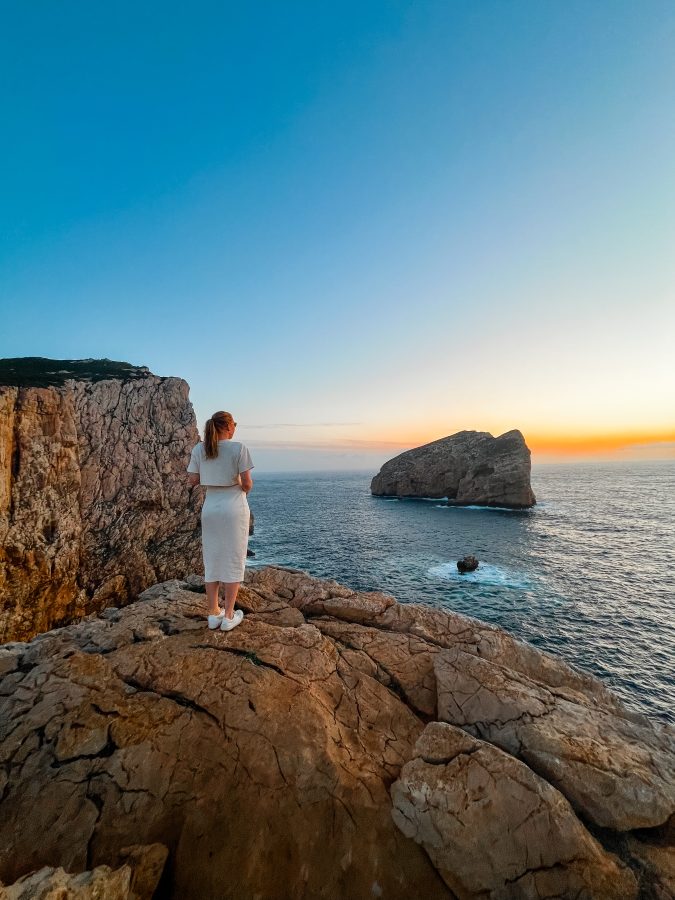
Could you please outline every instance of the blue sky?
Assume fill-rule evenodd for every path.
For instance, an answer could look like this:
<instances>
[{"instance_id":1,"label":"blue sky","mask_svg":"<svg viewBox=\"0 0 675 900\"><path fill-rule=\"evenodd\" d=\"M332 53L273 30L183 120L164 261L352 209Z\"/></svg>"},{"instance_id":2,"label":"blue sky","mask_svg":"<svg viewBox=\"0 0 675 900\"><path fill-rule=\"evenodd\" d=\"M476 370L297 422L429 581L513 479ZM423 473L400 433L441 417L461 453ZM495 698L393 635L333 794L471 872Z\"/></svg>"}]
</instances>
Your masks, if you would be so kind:
<instances>
[{"instance_id":1,"label":"blue sky","mask_svg":"<svg viewBox=\"0 0 675 900\"><path fill-rule=\"evenodd\" d=\"M230 409L264 467L365 466L406 447L468 427L497 432L520 426L534 447L558 440L629 434L646 443L673 440L675 381L671 344L675 326L675 5L669 2L390 2L362 3L7 3L0 32L0 110L5 136L0 147L0 300L3 324L0 354L124 359L188 381L199 422L217 408Z\"/></svg>"}]
</instances>

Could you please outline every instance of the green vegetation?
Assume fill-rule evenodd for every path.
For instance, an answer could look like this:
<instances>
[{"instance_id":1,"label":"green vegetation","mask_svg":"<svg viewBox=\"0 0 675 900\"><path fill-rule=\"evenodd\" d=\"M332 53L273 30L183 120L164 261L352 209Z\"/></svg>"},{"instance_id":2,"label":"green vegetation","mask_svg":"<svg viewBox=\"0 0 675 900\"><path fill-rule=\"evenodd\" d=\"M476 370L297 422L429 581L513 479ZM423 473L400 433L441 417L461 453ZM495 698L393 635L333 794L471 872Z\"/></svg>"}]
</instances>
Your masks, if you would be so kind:
<instances>
[{"instance_id":1,"label":"green vegetation","mask_svg":"<svg viewBox=\"0 0 675 900\"><path fill-rule=\"evenodd\" d=\"M139 367L125 362L103 359L62 360L39 357L0 358L0 385L22 387L38 387L61 386L69 379L97 381L112 379L132 380L142 378L152 374L147 367Z\"/></svg>"}]
</instances>

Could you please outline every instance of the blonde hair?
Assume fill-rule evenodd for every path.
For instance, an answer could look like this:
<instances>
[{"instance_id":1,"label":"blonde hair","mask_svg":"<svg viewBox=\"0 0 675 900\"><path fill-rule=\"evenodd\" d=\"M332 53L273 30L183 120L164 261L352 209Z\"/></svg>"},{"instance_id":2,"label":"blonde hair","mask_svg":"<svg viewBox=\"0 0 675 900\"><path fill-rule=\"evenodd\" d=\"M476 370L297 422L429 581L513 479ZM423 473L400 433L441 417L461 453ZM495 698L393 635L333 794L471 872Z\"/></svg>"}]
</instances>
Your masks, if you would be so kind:
<instances>
[{"instance_id":1,"label":"blonde hair","mask_svg":"<svg viewBox=\"0 0 675 900\"><path fill-rule=\"evenodd\" d=\"M232 428L234 424L233 416L228 412L222 411L218 411L211 416L206 422L204 430L204 442L205 454L207 458L212 459L218 457L218 432L228 430Z\"/></svg>"}]
</instances>

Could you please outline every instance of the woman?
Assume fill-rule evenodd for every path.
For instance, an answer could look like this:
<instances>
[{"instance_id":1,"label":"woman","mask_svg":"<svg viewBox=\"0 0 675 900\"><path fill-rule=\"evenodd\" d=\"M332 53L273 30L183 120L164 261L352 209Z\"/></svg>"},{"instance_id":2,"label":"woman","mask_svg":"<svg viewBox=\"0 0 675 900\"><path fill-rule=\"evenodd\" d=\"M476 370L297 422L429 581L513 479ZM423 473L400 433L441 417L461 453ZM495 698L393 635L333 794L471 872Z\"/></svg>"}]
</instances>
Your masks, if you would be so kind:
<instances>
[{"instance_id":1,"label":"woman","mask_svg":"<svg viewBox=\"0 0 675 900\"><path fill-rule=\"evenodd\" d=\"M253 484L250 471L254 467L249 452L244 444L232 440L236 425L230 413L219 410L206 422L203 441L193 448L187 470L190 486L203 485L208 489L201 513L203 554L205 573L205 584L209 608L207 622L210 629L232 630L243 620L243 611L234 609L240 582L243 581L248 539L250 513L247 498ZM219 584L224 584L225 608L221 610L219 606Z\"/></svg>"}]
</instances>

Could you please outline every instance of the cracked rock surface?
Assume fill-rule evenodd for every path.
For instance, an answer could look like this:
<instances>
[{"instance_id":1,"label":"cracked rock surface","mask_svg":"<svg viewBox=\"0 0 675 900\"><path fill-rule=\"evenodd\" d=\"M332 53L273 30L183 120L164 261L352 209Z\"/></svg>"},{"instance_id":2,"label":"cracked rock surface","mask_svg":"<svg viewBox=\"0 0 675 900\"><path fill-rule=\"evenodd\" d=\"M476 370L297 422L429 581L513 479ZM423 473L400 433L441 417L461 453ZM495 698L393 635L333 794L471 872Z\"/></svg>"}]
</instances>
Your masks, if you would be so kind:
<instances>
[{"instance_id":1,"label":"cracked rock surface","mask_svg":"<svg viewBox=\"0 0 675 900\"><path fill-rule=\"evenodd\" d=\"M630 712L598 682L492 627L452 613L399 603L381 592L362 593L291 570L269 567L248 573L239 601L246 614L243 624L227 634L205 628L205 600L197 576L154 585L136 602L0 650L0 878L7 884L46 865L76 872L124 865L123 850L133 844L160 843L168 848L163 896L211 898L430 897L531 898L663 897L674 840L668 824L633 831L598 826L578 808L564 779L551 779L529 764L521 748L505 749L486 737L441 721L452 692L443 680L444 664L487 666L481 677L489 688L506 673L531 693L534 711L565 702L581 707L589 722L602 722L594 731L598 754L630 753L633 740L651 741L652 771L644 761L641 776L660 785L663 809L675 809L672 784L663 777L672 755L672 733ZM654 788L621 797L627 815L643 823L654 803ZM604 775L608 804L621 787L622 774L609 766ZM640 731L605 733L605 716L639 725Z\"/></svg>"},{"instance_id":2,"label":"cracked rock surface","mask_svg":"<svg viewBox=\"0 0 675 900\"><path fill-rule=\"evenodd\" d=\"M110 363L94 378L95 360L83 369L74 364L58 378L47 379L48 386L0 386L0 642L29 639L37 634L113 604L121 605L157 581L195 571L200 564L199 521L201 497L188 489L184 475L189 452L199 438L186 382L178 378L158 378L146 370Z\"/></svg>"},{"instance_id":3,"label":"cracked rock surface","mask_svg":"<svg viewBox=\"0 0 675 900\"><path fill-rule=\"evenodd\" d=\"M434 662L438 694L438 718L459 726L517 756L562 791L585 818L599 826L621 831L665 825L672 814L675 791L675 756L672 728L654 729L647 718L634 714L628 715L619 708L595 707L591 716L586 696L572 691L560 691L540 684L524 675L467 654L457 648L438 654Z\"/></svg>"},{"instance_id":4,"label":"cracked rock surface","mask_svg":"<svg viewBox=\"0 0 675 900\"><path fill-rule=\"evenodd\" d=\"M637 881L630 870L604 851L584 828L563 796L514 757L447 724L431 722L416 743L414 759L406 764L391 790L395 820L403 832L423 845L450 888L460 897L538 898L568 896L615 900L637 896Z\"/></svg>"}]
</instances>

